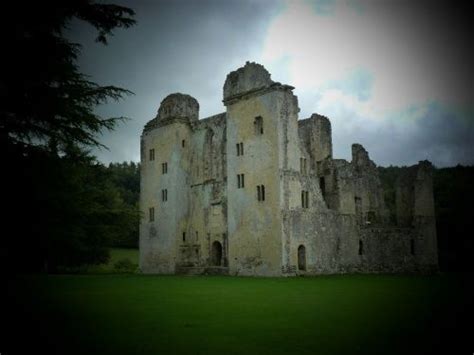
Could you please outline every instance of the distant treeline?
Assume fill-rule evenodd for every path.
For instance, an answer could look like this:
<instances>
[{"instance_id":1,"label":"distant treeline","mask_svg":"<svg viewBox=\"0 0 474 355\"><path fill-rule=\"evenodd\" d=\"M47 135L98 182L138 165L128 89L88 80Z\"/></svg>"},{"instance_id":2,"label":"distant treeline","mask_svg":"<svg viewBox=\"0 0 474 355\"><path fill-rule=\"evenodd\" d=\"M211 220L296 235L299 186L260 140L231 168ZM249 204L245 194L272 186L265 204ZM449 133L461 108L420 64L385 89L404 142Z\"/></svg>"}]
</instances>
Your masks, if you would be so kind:
<instances>
[{"instance_id":1,"label":"distant treeline","mask_svg":"<svg viewBox=\"0 0 474 355\"><path fill-rule=\"evenodd\" d=\"M473 209L474 195L474 166L463 166L459 165L455 167L433 169L433 186L435 202L435 209L437 230L438 248L440 267L442 271L463 271L472 270L473 241L474 221ZM378 168L385 194L385 201L390 213L390 217L393 223L396 219L395 202L395 182L402 171L408 168L391 166Z\"/></svg>"}]
</instances>

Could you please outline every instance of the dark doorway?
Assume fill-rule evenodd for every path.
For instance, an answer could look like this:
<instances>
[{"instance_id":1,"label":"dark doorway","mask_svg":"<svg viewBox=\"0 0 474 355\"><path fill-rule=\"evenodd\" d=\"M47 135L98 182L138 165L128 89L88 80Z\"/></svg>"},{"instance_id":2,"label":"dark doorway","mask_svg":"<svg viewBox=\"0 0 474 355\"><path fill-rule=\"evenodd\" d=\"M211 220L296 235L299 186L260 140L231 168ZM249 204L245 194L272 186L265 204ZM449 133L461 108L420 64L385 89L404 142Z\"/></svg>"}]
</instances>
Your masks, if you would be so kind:
<instances>
[{"instance_id":1,"label":"dark doorway","mask_svg":"<svg viewBox=\"0 0 474 355\"><path fill-rule=\"evenodd\" d=\"M305 247L302 245L301 244L298 248L298 270L306 270L306 256Z\"/></svg>"},{"instance_id":2,"label":"dark doorway","mask_svg":"<svg viewBox=\"0 0 474 355\"><path fill-rule=\"evenodd\" d=\"M222 260L222 246L220 242L216 241L214 241L212 245L211 252L211 262L213 266L221 266Z\"/></svg>"}]
</instances>

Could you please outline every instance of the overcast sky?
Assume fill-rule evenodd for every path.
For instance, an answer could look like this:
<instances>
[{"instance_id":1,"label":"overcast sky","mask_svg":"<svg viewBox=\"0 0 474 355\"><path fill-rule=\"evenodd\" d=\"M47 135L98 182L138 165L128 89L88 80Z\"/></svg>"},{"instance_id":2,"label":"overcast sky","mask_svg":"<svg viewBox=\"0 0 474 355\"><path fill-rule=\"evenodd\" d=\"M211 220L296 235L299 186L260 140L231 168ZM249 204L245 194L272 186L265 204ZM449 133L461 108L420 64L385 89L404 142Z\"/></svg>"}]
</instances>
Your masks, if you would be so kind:
<instances>
[{"instance_id":1,"label":"overcast sky","mask_svg":"<svg viewBox=\"0 0 474 355\"><path fill-rule=\"evenodd\" d=\"M200 102L200 118L226 111L222 103L222 88L227 74L250 61L261 63L270 71L273 80L297 87L294 91L299 98L300 118L307 118L314 112L330 117L333 130L334 157L350 159L351 144L356 142L365 146L373 160L380 165L410 165L426 158L439 167L474 163L474 50L470 10L460 2L364 0L358 1L284 1L254 0L224 1L145 0L141 1L111 1L133 8L136 13L137 25L130 29L116 31L106 47L94 42L95 34L92 28L76 23L72 24L70 37L84 46L80 60L81 70L100 84L121 86L136 93L122 101L98 107L97 112L105 116L128 116L130 120L120 125L115 131L104 134L100 141L111 149L93 151L105 163L129 160L138 161L140 136L144 124L155 116L161 100L170 93L180 92L192 95Z\"/></svg>"}]
</instances>

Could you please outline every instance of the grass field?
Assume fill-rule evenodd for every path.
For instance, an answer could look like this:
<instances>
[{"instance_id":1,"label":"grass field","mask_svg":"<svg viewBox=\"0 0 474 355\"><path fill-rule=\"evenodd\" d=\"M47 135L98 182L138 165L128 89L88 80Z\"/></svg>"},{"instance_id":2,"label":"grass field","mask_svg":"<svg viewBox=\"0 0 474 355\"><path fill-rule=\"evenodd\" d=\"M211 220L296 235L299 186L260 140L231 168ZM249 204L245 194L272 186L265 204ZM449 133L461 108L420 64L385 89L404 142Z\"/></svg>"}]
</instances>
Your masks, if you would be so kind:
<instances>
[{"instance_id":1,"label":"grass field","mask_svg":"<svg viewBox=\"0 0 474 355\"><path fill-rule=\"evenodd\" d=\"M81 275L27 276L11 279L8 284L11 312L7 336L9 340L0 351L2 355L19 353L31 345L38 354L40 349L59 354L213 354L383 354L430 353L442 346L462 346L458 312L464 312L465 302L462 297L462 279L447 275L427 277L412 276L359 275L294 278L183 277L131 275Z\"/></svg>"}]
</instances>

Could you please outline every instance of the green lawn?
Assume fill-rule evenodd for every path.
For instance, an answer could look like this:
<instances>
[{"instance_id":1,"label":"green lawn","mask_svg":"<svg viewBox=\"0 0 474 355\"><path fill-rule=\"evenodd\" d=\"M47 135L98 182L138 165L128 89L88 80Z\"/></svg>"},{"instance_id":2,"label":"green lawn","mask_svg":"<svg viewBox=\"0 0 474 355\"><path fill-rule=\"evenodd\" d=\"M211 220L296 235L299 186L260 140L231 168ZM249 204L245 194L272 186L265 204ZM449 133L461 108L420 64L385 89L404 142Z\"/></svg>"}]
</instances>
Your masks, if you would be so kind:
<instances>
[{"instance_id":1,"label":"green lawn","mask_svg":"<svg viewBox=\"0 0 474 355\"><path fill-rule=\"evenodd\" d=\"M69 354L254 354L381 354L430 353L441 345L461 345L459 318L464 305L461 278L447 275L429 277L413 276L363 275L287 278L196 277L130 275L82 275L26 276L12 279L8 284L11 316L6 350L0 349L1 355L20 353L23 347L34 345L34 349L47 348L48 353ZM15 341L19 336L23 341Z\"/></svg>"}]
</instances>

